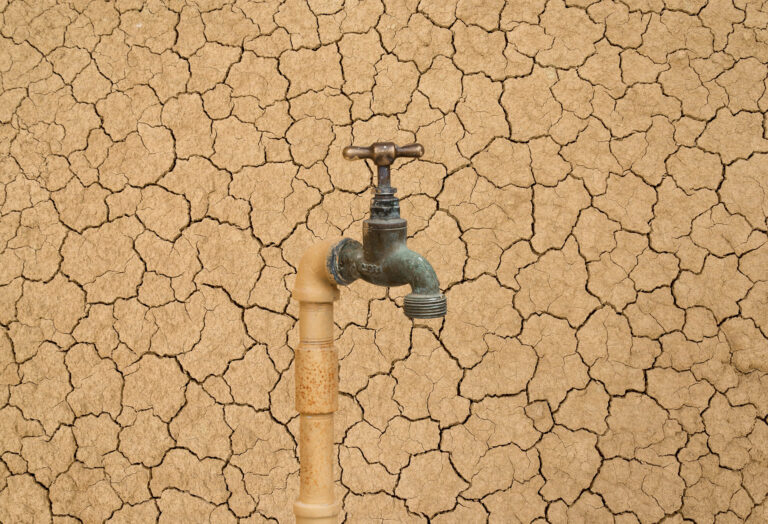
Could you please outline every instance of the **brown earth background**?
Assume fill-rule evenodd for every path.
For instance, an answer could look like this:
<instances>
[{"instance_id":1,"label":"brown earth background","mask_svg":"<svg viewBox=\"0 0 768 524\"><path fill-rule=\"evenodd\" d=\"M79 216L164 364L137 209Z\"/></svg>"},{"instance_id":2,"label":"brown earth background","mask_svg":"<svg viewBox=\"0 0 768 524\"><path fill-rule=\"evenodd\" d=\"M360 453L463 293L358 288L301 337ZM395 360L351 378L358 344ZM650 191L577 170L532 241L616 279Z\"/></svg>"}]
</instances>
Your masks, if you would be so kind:
<instances>
[{"instance_id":1,"label":"brown earth background","mask_svg":"<svg viewBox=\"0 0 768 524\"><path fill-rule=\"evenodd\" d=\"M381 140L425 145L424 159L399 162L393 175L411 231L410 245L433 262L448 296L448 318L413 325L399 309L404 292L356 283L344 291L336 309L341 395L337 425L339 494L347 522L768 523L768 91L768 2L744 0L483 0L88 1L0 0L0 522L291 522L298 481L292 363L298 311L289 294L302 252L320 238L359 237L369 203L372 172L363 162L344 162L341 148Z\"/></svg>"}]
</instances>

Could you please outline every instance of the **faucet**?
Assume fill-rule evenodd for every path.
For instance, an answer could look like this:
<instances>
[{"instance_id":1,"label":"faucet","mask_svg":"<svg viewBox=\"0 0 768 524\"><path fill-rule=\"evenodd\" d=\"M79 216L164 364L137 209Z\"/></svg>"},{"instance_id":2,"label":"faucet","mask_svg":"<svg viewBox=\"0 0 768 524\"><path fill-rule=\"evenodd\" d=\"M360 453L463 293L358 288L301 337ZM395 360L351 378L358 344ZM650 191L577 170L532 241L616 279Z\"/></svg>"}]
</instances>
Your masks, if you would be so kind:
<instances>
[{"instance_id":1,"label":"faucet","mask_svg":"<svg viewBox=\"0 0 768 524\"><path fill-rule=\"evenodd\" d=\"M400 217L399 200L390 184L390 167L397 157L421 157L424 151L422 145L414 144L399 147L389 141L365 147L350 146L343 150L345 159L371 159L377 167L378 182L371 204L371 216L363 223L363 243L347 238L322 241L307 249L300 261L292 294L299 303L299 343L294 356L295 390L295 405L299 415L299 495L293 506L297 524L337 524L341 506L334 494L334 414L338 407L338 353L333 343L333 304L339 297L338 285L348 285L358 279L377 285L390 287L410 284L411 292L404 298L404 313L411 318L437 318L445 316L447 305L434 270L426 259L406 246L407 221Z\"/></svg>"},{"instance_id":2,"label":"faucet","mask_svg":"<svg viewBox=\"0 0 768 524\"><path fill-rule=\"evenodd\" d=\"M423 319L444 317L447 310L446 296L440 292L439 284L435 271L426 259L406 246L407 230L407 221L400 217L399 199L395 196L396 188L390 186L390 167L397 157L421 157L425 149L419 144L412 144L400 147L390 142L379 142L367 147L349 146L342 151L346 160L371 159L377 167L378 182L370 207L370 216L363 224L363 243L345 237L333 248L329 262L329 271L339 285L348 285L358 279L380 286L391 287L409 284L412 292L404 298L404 313L410 318Z\"/></svg>"}]
</instances>

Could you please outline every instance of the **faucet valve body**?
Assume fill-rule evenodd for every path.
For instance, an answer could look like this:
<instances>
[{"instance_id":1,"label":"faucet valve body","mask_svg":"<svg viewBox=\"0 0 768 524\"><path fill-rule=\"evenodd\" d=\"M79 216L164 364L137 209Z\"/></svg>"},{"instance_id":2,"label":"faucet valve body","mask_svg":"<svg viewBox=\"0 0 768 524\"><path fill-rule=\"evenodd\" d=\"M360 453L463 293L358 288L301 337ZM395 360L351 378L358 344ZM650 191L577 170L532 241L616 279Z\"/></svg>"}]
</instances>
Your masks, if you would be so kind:
<instances>
[{"instance_id":1,"label":"faucet valve body","mask_svg":"<svg viewBox=\"0 0 768 524\"><path fill-rule=\"evenodd\" d=\"M379 185L376 189L371 204L371 216L363 222L363 244L351 239L344 238L332 249L328 262L328 270L338 284L347 285L360 278L372 284L389 287L411 284L411 293L404 299L404 313L411 318L439 318L445 316L447 309L446 296L440 292L438 279L432 267L427 260L407 247L407 221L400 217L399 199L395 195L396 189L390 186L390 166L396 157L420 157L424 151L422 145L416 144L400 147L390 143L376 143L369 147L349 147L344 149L344 157L348 159L372 159L377 166Z\"/></svg>"}]
</instances>

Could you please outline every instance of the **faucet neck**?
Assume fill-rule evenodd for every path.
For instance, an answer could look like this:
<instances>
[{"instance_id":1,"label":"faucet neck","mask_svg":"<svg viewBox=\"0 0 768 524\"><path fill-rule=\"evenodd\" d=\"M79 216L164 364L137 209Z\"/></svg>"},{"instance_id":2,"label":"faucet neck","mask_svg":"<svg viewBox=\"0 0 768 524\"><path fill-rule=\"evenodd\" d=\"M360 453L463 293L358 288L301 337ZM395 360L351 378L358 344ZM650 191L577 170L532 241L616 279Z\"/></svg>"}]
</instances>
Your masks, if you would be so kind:
<instances>
[{"instance_id":1,"label":"faucet neck","mask_svg":"<svg viewBox=\"0 0 768 524\"><path fill-rule=\"evenodd\" d=\"M390 169L389 165L379 165L377 170L378 172L378 184L374 190L374 195L371 201L370 210L370 218L367 222L371 220L375 222L392 221L402 222L402 227L405 227L405 222L400 216L400 207L399 198L395 196L397 189L390 185Z\"/></svg>"},{"instance_id":2,"label":"faucet neck","mask_svg":"<svg viewBox=\"0 0 768 524\"><path fill-rule=\"evenodd\" d=\"M370 218L374 220L402 220L400 217L400 207L399 198L395 196L396 189L386 185L386 187L377 187L371 201L370 210Z\"/></svg>"},{"instance_id":3,"label":"faucet neck","mask_svg":"<svg viewBox=\"0 0 768 524\"><path fill-rule=\"evenodd\" d=\"M389 165L377 165L377 177L378 179L377 190L382 189L382 190L389 189L391 184L390 167Z\"/></svg>"}]
</instances>

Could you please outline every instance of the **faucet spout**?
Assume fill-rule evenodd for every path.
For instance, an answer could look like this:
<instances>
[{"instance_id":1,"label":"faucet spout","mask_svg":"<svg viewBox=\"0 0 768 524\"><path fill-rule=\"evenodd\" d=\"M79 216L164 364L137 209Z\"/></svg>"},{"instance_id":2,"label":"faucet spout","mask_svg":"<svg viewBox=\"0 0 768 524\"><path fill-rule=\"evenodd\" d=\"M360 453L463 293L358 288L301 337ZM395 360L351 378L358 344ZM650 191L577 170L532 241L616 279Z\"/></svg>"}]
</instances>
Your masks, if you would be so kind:
<instances>
[{"instance_id":1,"label":"faucet spout","mask_svg":"<svg viewBox=\"0 0 768 524\"><path fill-rule=\"evenodd\" d=\"M399 250L394 261L400 266L399 270L403 274L411 288L412 293L418 295L437 295L441 294L437 276L431 264L420 254L406 247Z\"/></svg>"},{"instance_id":2,"label":"faucet spout","mask_svg":"<svg viewBox=\"0 0 768 524\"><path fill-rule=\"evenodd\" d=\"M423 256L412 250L406 248L399 251L398 261L411 287L411 293L404 298L404 313L410 318L417 318L424 319L445 317L447 310L447 303L445 295L441 293L437 276L432 266Z\"/></svg>"},{"instance_id":3,"label":"faucet spout","mask_svg":"<svg viewBox=\"0 0 768 524\"><path fill-rule=\"evenodd\" d=\"M437 276L432 266L423 256L407 247L405 243L405 232L403 227L402 239L390 239L375 249L366 250L365 245L345 237L332 249L328 269L338 284L347 285L358 279L380 286L391 287L410 285L411 293L406 296L404 302L404 313L410 318L439 318L445 316L447 309L446 296L441 293ZM367 231L363 240L371 242L371 233L374 240L381 240L376 232Z\"/></svg>"}]
</instances>

